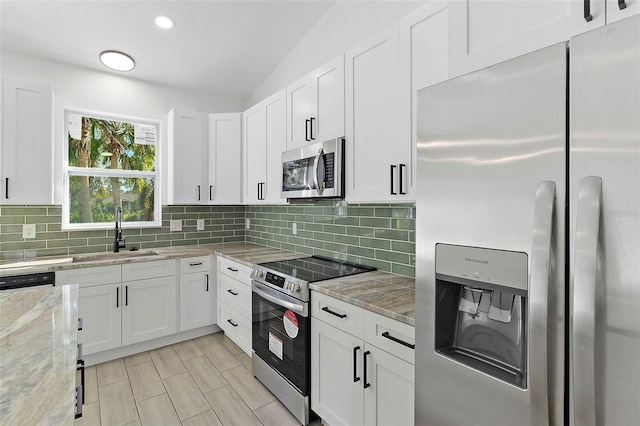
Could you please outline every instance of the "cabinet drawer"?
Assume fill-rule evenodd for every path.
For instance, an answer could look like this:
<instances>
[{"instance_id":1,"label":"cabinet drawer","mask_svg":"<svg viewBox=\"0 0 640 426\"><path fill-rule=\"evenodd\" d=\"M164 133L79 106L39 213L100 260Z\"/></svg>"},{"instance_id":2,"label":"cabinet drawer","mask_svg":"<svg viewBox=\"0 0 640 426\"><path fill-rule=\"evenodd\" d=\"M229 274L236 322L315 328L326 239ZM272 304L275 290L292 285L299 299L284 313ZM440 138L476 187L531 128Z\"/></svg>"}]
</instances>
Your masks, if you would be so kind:
<instances>
[{"instance_id":1,"label":"cabinet drawer","mask_svg":"<svg viewBox=\"0 0 640 426\"><path fill-rule=\"evenodd\" d=\"M311 295L311 310L312 316L355 336L361 337L364 332L364 310L359 307L323 294L313 291Z\"/></svg>"},{"instance_id":2,"label":"cabinet drawer","mask_svg":"<svg viewBox=\"0 0 640 426\"><path fill-rule=\"evenodd\" d=\"M415 349L406 345L415 345L415 328L411 326L370 311L364 310L364 340L377 347L408 362L413 365L415 357Z\"/></svg>"},{"instance_id":3,"label":"cabinet drawer","mask_svg":"<svg viewBox=\"0 0 640 426\"><path fill-rule=\"evenodd\" d=\"M246 318L224 302L219 302L218 304L217 325L224 330L226 336L236 343L244 352L251 356L252 340L251 320Z\"/></svg>"},{"instance_id":4,"label":"cabinet drawer","mask_svg":"<svg viewBox=\"0 0 640 426\"><path fill-rule=\"evenodd\" d=\"M121 282L121 265L112 265L106 266L85 268L64 270L56 271L56 285L78 284L82 287L86 287L105 284L117 283Z\"/></svg>"},{"instance_id":5,"label":"cabinet drawer","mask_svg":"<svg viewBox=\"0 0 640 426\"><path fill-rule=\"evenodd\" d=\"M169 276L173 276L176 275L176 261L172 259L167 260L154 261L122 264L122 281L128 281L145 279Z\"/></svg>"},{"instance_id":6,"label":"cabinet drawer","mask_svg":"<svg viewBox=\"0 0 640 426\"><path fill-rule=\"evenodd\" d=\"M199 256L195 257L180 259L180 274L192 273L199 272L210 272L211 260L211 256Z\"/></svg>"},{"instance_id":7,"label":"cabinet drawer","mask_svg":"<svg viewBox=\"0 0 640 426\"><path fill-rule=\"evenodd\" d=\"M217 266L217 272L225 274L236 279L250 287L251 285L251 279L250 277L252 270L251 268L247 266L223 257L218 255Z\"/></svg>"},{"instance_id":8,"label":"cabinet drawer","mask_svg":"<svg viewBox=\"0 0 640 426\"><path fill-rule=\"evenodd\" d=\"M217 276L217 293L219 300L223 301L247 318L251 318L252 294L252 289L243 283L224 274L218 273Z\"/></svg>"}]
</instances>

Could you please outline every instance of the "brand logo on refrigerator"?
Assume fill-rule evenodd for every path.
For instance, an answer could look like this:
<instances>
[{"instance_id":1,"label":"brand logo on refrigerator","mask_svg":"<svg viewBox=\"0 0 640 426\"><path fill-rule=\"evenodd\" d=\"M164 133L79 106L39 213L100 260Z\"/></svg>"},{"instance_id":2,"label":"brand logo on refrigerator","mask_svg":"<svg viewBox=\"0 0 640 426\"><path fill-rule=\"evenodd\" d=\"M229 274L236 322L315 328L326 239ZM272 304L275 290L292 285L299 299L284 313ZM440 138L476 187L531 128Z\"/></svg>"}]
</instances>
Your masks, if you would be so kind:
<instances>
[{"instance_id":1,"label":"brand logo on refrigerator","mask_svg":"<svg viewBox=\"0 0 640 426\"><path fill-rule=\"evenodd\" d=\"M471 258L467 258L469 257L465 258L465 261L474 263L487 264L488 266L488 260L479 259Z\"/></svg>"}]
</instances>

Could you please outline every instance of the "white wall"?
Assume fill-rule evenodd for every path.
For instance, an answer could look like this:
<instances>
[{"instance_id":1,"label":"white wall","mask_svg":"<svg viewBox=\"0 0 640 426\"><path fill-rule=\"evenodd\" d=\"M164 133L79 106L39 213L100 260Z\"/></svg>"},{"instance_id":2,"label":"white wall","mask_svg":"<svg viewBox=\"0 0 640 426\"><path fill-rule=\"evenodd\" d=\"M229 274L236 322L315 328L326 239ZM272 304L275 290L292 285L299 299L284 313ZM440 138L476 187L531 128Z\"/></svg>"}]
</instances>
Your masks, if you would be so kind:
<instances>
[{"instance_id":1,"label":"white wall","mask_svg":"<svg viewBox=\"0 0 640 426\"><path fill-rule=\"evenodd\" d=\"M402 1L381 1L377 0L357 1L337 0L334 4L263 83L258 87L246 102L245 109L259 102L263 99L321 65L347 50L426 3L424 0Z\"/></svg>"},{"instance_id":2,"label":"white wall","mask_svg":"<svg viewBox=\"0 0 640 426\"><path fill-rule=\"evenodd\" d=\"M231 112L243 110L244 102L240 100L218 98L199 92L190 92L177 88L129 78L122 74L98 71L69 65L7 50L1 50L0 74L38 82L52 84L54 93L54 166L55 188L54 199L56 204L62 204L62 169L64 130L64 108L69 107L151 119L160 121L161 144L166 147L167 114L171 108L177 107L206 112ZM166 182L162 182L161 200L166 200ZM161 164L166 168L166 154Z\"/></svg>"}]
</instances>

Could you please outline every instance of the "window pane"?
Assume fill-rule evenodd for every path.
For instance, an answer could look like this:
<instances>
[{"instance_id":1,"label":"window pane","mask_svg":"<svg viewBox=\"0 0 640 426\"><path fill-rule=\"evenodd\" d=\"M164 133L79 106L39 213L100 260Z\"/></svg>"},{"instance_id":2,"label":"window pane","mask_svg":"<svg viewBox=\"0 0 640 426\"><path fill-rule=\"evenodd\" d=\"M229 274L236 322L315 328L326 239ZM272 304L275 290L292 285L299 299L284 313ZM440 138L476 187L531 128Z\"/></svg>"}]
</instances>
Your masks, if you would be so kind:
<instances>
[{"instance_id":1,"label":"window pane","mask_svg":"<svg viewBox=\"0 0 640 426\"><path fill-rule=\"evenodd\" d=\"M145 222L154 220L154 178L128 178L81 176L69 176L70 213L69 218L70 223L96 223L113 222L115 218L115 207L121 204L123 212L122 218L123 222Z\"/></svg>"},{"instance_id":2,"label":"window pane","mask_svg":"<svg viewBox=\"0 0 640 426\"><path fill-rule=\"evenodd\" d=\"M68 146L68 160L70 166L109 169L155 171L155 146L156 130L155 126L81 116L77 114L68 114L67 118Z\"/></svg>"}]
</instances>

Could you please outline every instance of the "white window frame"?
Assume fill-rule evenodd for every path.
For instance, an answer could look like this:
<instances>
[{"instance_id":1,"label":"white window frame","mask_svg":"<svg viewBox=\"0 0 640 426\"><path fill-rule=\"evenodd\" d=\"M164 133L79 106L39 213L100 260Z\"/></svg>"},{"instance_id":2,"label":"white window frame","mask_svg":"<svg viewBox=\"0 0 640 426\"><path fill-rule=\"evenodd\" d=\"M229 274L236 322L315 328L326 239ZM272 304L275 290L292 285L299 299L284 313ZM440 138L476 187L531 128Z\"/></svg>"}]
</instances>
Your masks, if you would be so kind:
<instances>
[{"instance_id":1,"label":"white window frame","mask_svg":"<svg viewBox=\"0 0 640 426\"><path fill-rule=\"evenodd\" d=\"M70 223L70 189L69 180L70 176L84 176L130 178L154 178L154 221L122 222L122 228L162 228L162 208L160 198L162 181L160 172L161 164L161 145L160 122L156 120L131 116L114 114L75 108L64 108L63 163L63 193L62 216L62 230L94 230L111 229L116 225L111 222ZM155 171L145 172L146 171L104 169L69 166L69 158L68 133L69 115L79 115L93 118L126 122L144 125L154 126L156 130L155 153Z\"/></svg>"}]
</instances>

